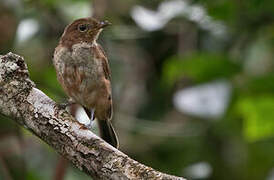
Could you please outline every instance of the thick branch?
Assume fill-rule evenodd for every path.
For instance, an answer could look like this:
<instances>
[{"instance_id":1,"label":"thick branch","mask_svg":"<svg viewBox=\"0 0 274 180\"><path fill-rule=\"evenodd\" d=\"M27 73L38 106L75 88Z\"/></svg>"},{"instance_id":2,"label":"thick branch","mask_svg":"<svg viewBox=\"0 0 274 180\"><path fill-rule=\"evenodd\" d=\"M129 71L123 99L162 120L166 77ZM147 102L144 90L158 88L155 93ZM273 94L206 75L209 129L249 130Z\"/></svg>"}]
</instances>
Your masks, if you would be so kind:
<instances>
[{"instance_id":1,"label":"thick branch","mask_svg":"<svg viewBox=\"0 0 274 180\"><path fill-rule=\"evenodd\" d=\"M34 84L29 78L28 70L23 58L13 53L9 53L4 56L0 56L0 113L7 116L12 117L15 121L31 131L40 138L65 157L78 168L88 174L95 179L151 179L170 179L183 180L184 178L169 175L156 171L153 169L137 162L105 142L79 123L66 111L60 107L52 100L39 90L35 88Z\"/></svg>"}]
</instances>

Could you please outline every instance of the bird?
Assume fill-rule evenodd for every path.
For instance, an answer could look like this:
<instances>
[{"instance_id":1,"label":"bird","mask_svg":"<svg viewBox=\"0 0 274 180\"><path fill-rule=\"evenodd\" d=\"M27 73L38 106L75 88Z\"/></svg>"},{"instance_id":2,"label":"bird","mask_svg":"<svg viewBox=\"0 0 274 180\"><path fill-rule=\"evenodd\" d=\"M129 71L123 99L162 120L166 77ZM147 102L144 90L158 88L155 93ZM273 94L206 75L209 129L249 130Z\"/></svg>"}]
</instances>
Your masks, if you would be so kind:
<instances>
[{"instance_id":1,"label":"bird","mask_svg":"<svg viewBox=\"0 0 274 180\"><path fill-rule=\"evenodd\" d=\"M119 146L119 142L115 131L112 125L111 121L113 114L113 107L111 87L111 73L107 56L100 44L96 42L102 30L110 24L108 21L100 21L91 17L74 20L71 24L66 26L57 46L55 49L53 57L53 63L56 70L57 78L63 89L66 95L76 103L82 105L91 121L87 127L90 127L91 122L96 118L101 138L117 149Z\"/></svg>"}]
</instances>

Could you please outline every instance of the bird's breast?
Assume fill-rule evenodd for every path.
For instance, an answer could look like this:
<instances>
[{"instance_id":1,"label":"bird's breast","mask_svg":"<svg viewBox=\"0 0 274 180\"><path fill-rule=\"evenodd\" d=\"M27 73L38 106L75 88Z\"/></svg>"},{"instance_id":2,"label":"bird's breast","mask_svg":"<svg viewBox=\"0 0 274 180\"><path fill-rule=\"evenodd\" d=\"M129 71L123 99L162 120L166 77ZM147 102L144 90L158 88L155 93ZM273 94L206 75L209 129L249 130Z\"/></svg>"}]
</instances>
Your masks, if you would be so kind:
<instances>
[{"instance_id":1,"label":"bird's breast","mask_svg":"<svg viewBox=\"0 0 274 180\"><path fill-rule=\"evenodd\" d=\"M100 59L96 58L95 51L94 53L91 45L84 43L81 43L73 45L72 50L68 50L68 49L64 47L59 49L58 52L55 52L54 59L54 64L56 68L58 79L61 84L67 95L71 97L76 101L83 105L90 106L94 106L91 104L95 104L96 98L98 95L97 89L101 89L99 87L104 86L103 69Z\"/></svg>"}]
</instances>

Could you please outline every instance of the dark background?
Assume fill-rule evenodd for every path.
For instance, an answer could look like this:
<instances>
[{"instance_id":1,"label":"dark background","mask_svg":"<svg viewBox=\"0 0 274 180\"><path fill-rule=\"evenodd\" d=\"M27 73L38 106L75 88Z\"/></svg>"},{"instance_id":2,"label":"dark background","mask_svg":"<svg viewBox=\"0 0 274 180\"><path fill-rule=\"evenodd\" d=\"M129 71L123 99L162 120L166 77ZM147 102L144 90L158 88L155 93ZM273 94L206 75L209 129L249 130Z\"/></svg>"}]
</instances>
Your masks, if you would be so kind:
<instances>
[{"instance_id":1,"label":"dark background","mask_svg":"<svg viewBox=\"0 0 274 180\"><path fill-rule=\"evenodd\" d=\"M161 171L191 179L234 180L274 180L274 174L274 64L274 0L194 0L190 1L176 0L76 0L0 0L0 54L5 54L10 51L23 55L28 65L31 78L42 91L59 103L64 102L66 97L56 79L56 75L52 63L52 55L65 26L75 19L92 15L98 19L110 21L113 25L103 31L98 41L106 51L111 66L115 116L113 120L119 136L122 151L138 161ZM0 179L22 179L33 180L62 179L63 175L65 180L88 179L90 178L67 163L47 145L31 134L7 119L1 116L0 127Z\"/></svg>"}]
</instances>

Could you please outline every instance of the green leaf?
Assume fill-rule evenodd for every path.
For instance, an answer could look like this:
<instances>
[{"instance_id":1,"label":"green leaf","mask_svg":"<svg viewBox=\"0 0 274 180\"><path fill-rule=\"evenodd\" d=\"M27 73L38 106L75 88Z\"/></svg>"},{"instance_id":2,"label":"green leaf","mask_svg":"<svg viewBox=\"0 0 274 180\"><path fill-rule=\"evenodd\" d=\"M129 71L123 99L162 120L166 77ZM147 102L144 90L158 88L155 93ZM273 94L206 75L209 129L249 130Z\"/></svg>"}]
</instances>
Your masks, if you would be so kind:
<instances>
[{"instance_id":1,"label":"green leaf","mask_svg":"<svg viewBox=\"0 0 274 180\"><path fill-rule=\"evenodd\" d=\"M224 1L220 2L212 1L206 4L206 7L207 5L209 15L215 19L227 21L230 21L235 18L236 11L237 11L236 7L237 7L234 1Z\"/></svg>"},{"instance_id":2,"label":"green leaf","mask_svg":"<svg viewBox=\"0 0 274 180\"><path fill-rule=\"evenodd\" d=\"M274 96L272 95L263 95L255 97L253 96L242 98L240 99L237 105L238 109L238 110L243 118L243 130L244 136L247 140L252 142L253 141L259 140L274 136L274 120L273 122L274 114Z\"/></svg>"},{"instance_id":3,"label":"green leaf","mask_svg":"<svg viewBox=\"0 0 274 180\"><path fill-rule=\"evenodd\" d=\"M196 82L199 83L220 78L227 78L231 76L240 71L240 66L234 63L227 57L223 55L213 54L201 53L197 53L199 54L194 54L190 56L181 58L179 57L172 57L166 60L163 66L163 80L168 86L172 86L176 81L182 78L186 77L190 78Z\"/></svg>"}]
</instances>

